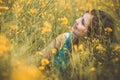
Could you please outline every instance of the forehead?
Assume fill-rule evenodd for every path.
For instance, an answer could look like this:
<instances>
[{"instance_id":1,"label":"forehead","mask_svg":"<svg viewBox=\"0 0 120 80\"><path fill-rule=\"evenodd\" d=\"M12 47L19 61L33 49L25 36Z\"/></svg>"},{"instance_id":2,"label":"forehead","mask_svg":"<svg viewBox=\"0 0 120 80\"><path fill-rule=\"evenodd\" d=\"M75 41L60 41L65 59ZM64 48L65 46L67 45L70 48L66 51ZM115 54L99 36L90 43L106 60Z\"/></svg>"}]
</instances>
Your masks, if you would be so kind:
<instances>
[{"instance_id":1,"label":"forehead","mask_svg":"<svg viewBox=\"0 0 120 80\"><path fill-rule=\"evenodd\" d=\"M92 16L90 13L85 13L83 17L86 18L90 19Z\"/></svg>"},{"instance_id":2,"label":"forehead","mask_svg":"<svg viewBox=\"0 0 120 80\"><path fill-rule=\"evenodd\" d=\"M88 24L89 24L91 20L93 17L90 13L85 13L83 17L87 25Z\"/></svg>"}]
</instances>

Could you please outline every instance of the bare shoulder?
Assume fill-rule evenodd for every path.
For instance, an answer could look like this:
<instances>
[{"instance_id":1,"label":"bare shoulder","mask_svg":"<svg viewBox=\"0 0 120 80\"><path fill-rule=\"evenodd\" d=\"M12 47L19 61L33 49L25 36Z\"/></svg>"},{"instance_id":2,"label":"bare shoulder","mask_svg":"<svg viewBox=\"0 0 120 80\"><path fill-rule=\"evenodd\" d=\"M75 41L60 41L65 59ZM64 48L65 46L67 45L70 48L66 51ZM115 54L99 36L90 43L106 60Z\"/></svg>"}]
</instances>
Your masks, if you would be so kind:
<instances>
[{"instance_id":1,"label":"bare shoulder","mask_svg":"<svg viewBox=\"0 0 120 80\"><path fill-rule=\"evenodd\" d=\"M64 36L67 38L68 37L70 33L66 32L67 33L63 33L63 37Z\"/></svg>"}]
</instances>

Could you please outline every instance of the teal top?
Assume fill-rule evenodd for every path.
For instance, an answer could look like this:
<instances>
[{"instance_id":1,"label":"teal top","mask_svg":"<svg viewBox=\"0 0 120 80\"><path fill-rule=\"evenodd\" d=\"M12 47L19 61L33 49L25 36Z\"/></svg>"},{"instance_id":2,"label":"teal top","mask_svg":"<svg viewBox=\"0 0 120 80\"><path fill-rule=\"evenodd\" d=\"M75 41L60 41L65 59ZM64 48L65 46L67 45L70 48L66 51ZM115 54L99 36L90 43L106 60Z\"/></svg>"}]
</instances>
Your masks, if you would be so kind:
<instances>
[{"instance_id":1,"label":"teal top","mask_svg":"<svg viewBox=\"0 0 120 80\"><path fill-rule=\"evenodd\" d=\"M62 69L66 67L66 64L69 60L68 52L69 54L69 52L72 48L72 42L71 42L74 35L73 33L70 33L63 46L59 51L58 54L55 59L54 62L55 67Z\"/></svg>"}]
</instances>

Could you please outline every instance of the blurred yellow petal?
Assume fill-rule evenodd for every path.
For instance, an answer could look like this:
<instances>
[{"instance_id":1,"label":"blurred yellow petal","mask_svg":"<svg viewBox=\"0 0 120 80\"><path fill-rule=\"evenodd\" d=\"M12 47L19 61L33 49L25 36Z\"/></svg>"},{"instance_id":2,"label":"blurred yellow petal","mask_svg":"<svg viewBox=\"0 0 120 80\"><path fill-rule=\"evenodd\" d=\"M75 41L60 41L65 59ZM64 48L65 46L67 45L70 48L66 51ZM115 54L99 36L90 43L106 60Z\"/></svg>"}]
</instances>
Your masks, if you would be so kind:
<instances>
[{"instance_id":1,"label":"blurred yellow petal","mask_svg":"<svg viewBox=\"0 0 120 80\"><path fill-rule=\"evenodd\" d=\"M78 50L77 45L73 45L74 50L77 51Z\"/></svg>"},{"instance_id":2,"label":"blurred yellow petal","mask_svg":"<svg viewBox=\"0 0 120 80\"><path fill-rule=\"evenodd\" d=\"M91 67L90 70L91 71L93 72L97 69L95 67Z\"/></svg>"},{"instance_id":3,"label":"blurred yellow petal","mask_svg":"<svg viewBox=\"0 0 120 80\"><path fill-rule=\"evenodd\" d=\"M45 66L40 66L39 69L41 71L45 70Z\"/></svg>"},{"instance_id":4,"label":"blurred yellow petal","mask_svg":"<svg viewBox=\"0 0 120 80\"><path fill-rule=\"evenodd\" d=\"M44 58L44 59L41 60L41 64L44 66L48 64L49 64L49 60Z\"/></svg>"},{"instance_id":5,"label":"blurred yellow petal","mask_svg":"<svg viewBox=\"0 0 120 80\"><path fill-rule=\"evenodd\" d=\"M52 53L55 54L57 53L57 49L53 48L55 49L52 49Z\"/></svg>"},{"instance_id":6,"label":"blurred yellow petal","mask_svg":"<svg viewBox=\"0 0 120 80\"><path fill-rule=\"evenodd\" d=\"M83 50L83 46L84 48L83 44L79 44L78 49L79 50Z\"/></svg>"}]
</instances>

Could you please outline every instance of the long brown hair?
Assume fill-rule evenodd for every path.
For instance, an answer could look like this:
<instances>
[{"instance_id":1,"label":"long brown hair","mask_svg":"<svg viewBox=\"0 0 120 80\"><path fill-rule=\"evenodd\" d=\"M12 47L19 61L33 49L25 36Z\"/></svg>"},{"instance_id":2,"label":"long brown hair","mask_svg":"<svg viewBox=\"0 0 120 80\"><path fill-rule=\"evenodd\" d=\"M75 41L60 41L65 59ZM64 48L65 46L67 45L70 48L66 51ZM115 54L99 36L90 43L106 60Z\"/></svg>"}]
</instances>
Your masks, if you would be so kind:
<instances>
[{"instance_id":1,"label":"long brown hair","mask_svg":"<svg viewBox=\"0 0 120 80\"><path fill-rule=\"evenodd\" d=\"M104 35L106 38L110 38L112 42L113 40L114 42L114 19L107 13L103 11L99 10L96 10L94 9L90 11L86 11L86 13L91 13L93 16L93 18L90 25L88 29L87 35L89 36L87 37L93 38L97 38ZM108 34L106 34L105 29L106 28L110 28L112 31Z\"/></svg>"}]
</instances>

